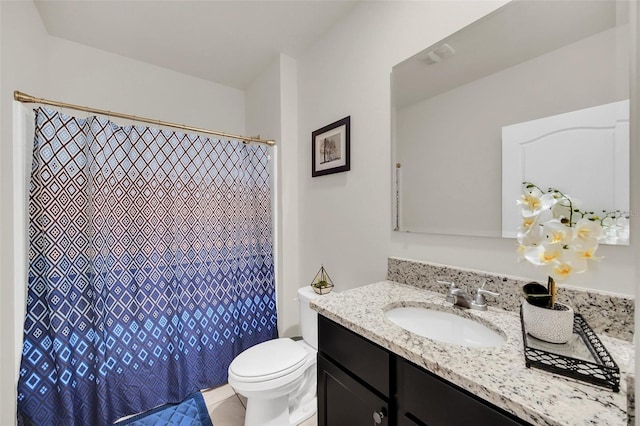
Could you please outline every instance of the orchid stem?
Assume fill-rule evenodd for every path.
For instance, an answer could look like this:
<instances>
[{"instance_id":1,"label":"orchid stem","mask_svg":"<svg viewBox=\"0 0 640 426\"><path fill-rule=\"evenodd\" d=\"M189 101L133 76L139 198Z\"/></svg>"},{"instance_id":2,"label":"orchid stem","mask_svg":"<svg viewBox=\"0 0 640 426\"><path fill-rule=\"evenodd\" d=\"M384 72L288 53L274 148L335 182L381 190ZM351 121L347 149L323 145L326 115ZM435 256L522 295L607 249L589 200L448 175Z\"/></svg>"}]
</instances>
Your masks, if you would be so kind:
<instances>
[{"instance_id":1,"label":"orchid stem","mask_svg":"<svg viewBox=\"0 0 640 426\"><path fill-rule=\"evenodd\" d=\"M551 297L550 300L550 307L552 310L555 304L556 294L556 284L554 279L550 276L548 277L548 281L547 290Z\"/></svg>"}]
</instances>

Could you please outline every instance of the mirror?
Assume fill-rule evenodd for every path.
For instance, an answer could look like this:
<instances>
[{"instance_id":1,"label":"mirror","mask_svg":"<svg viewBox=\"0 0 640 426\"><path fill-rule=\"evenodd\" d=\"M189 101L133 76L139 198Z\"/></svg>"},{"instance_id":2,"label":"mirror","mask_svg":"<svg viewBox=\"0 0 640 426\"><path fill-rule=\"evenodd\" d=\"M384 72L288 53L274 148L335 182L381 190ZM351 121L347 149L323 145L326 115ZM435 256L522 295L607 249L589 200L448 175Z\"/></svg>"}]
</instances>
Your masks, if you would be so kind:
<instances>
[{"instance_id":1,"label":"mirror","mask_svg":"<svg viewBox=\"0 0 640 426\"><path fill-rule=\"evenodd\" d=\"M625 1L597 0L560 0L556 1L514 0L487 16L393 67L392 74L393 227L397 231L492 237L513 236L519 220L515 202L519 198L522 180L548 179L538 186L551 186L582 200L584 208L628 211L629 205L628 101L629 93L629 3ZM573 124L546 132L555 136L536 145L535 154L522 159L522 147L540 136L521 132L536 123L548 130L547 123L606 107L618 104L615 121L601 126L607 134L595 146L591 136L573 133L572 138L584 142L575 146L561 141ZM600 145L605 146L609 155L596 156L586 161L581 155ZM591 180L582 187L570 187L579 172L585 171ZM533 171L533 163L541 165L542 170ZM594 193L602 192L603 201ZM586 205L594 200L598 206ZM503 142L507 148L503 157ZM506 181L503 195L503 176Z\"/></svg>"}]
</instances>

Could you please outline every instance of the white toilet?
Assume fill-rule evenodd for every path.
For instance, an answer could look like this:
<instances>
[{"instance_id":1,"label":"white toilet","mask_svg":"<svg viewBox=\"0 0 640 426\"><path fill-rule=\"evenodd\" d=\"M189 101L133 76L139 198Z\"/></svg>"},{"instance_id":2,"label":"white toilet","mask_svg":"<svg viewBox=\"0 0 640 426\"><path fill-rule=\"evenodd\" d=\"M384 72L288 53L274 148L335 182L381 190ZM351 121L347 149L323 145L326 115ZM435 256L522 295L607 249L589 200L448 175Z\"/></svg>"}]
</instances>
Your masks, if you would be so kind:
<instances>
[{"instance_id":1,"label":"white toilet","mask_svg":"<svg viewBox=\"0 0 640 426\"><path fill-rule=\"evenodd\" d=\"M309 300L321 296L314 292L310 285L297 290L301 328L303 340L295 341L289 338L280 338L261 343L250 348L241 353L231 362L228 372L228 382L237 392L247 398L245 426L284 426L297 425L314 414L317 408L316 397L317 379L316 374L317 356L317 313L309 307Z\"/></svg>"}]
</instances>

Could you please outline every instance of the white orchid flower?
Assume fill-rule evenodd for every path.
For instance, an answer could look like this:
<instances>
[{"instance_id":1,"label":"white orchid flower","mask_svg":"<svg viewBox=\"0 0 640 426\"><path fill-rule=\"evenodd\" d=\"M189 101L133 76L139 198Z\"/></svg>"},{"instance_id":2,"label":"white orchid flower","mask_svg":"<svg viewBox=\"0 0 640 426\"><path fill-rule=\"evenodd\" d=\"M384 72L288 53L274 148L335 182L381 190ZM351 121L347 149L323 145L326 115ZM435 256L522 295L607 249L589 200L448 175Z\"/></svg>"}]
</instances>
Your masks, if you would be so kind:
<instances>
[{"instance_id":1,"label":"white orchid flower","mask_svg":"<svg viewBox=\"0 0 640 426\"><path fill-rule=\"evenodd\" d=\"M559 260L562 254L562 247L557 244L552 244L542 243L542 244L524 249L524 257L531 263L538 266L548 266Z\"/></svg>"},{"instance_id":2,"label":"white orchid flower","mask_svg":"<svg viewBox=\"0 0 640 426\"><path fill-rule=\"evenodd\" d=\"M628 242L629 236L629 219L625 216L621 216L619 217L607 217L602 222L603 233L599 240L601 243L618 244Z\"/></svg>"},{"instance_id":3,"label":"white orchid flower","mask_svg":"<svg viewBox=\"0 0 640 426\"><path fill-rule=\"evenodd\" d=\"M529 232L532 230L537 231L543 223L549 220L553 219L550 209L546 209L539 212L538 214L529 216L523 216L521 224L519 228L518 227L518 232L524 234Z\"/></svg>"},{"instance_id":4,"label":"white orchid flower","mask_svg":"<svg viewBox=\"0 0 640 426\"><path fill-rule=\"evenodd\" d=\"M587 261L591 260L598 261L602 258L594 255L598 247L598 240L592 238L581 240L576 238L571 246L571 250L577 258Z\"/></svg>"},{"instance_id":5,"label":"white orchid flower","mask_svg":"<svg viewBox=\"0 0 640 426\"><path fill-rule=\"evenodd\" d=\"M599 261L603 258L601 257L594 256L598 246L596 243L596 245L592 247L582 248L575 249L575 254L580 258L586 260Z\"/></svg>"},{"instance_id":6,"label":"white orchid flower","mask_svg":"<svg viewBox=\"0 0 640 426\"><path fill-rule=\"evenodd\" d=\"M606 217L602 222L602 227L606 229L607 228L614 228L618 226L617 218L610 217Z\"/></svg>"},{"instance_id":7,"label":"white orchid flower","mask_svg":"<svg viewBox=\"0 0 640 426\"><path fill-rule=\"evenodd\" d=\"M538 226L532 229L525 233L518 233L516 237L518 244L525 246L536 246L542 243L544 236L542 232L542 227Z\"/></svg>"},{"instance_id":8,"label":"white orchid flower","mask_svg":"<svg viewBox=\"0 0 640 426\"><path fill-rule=\"evenodd\" d=\"M540 219L542 215L537 215L539 216L534 216L523 218L523 221L521 225L518 229L517 238L518 243L522 245L529 246L533 246L537 245L541 243L544 237L541 224Z\"/></svg>"},{"instance_id":9,"label":"white orchid flower","mask_svg":"<svg viewBox=\"0 0 640 426\"><path fill-rule=\"evenodd\" d=\"M630 233L629 218L625 217L621 217L616 220L617 227L618 225L617 234L618 240L620 244L627 243L628 245L629 237Z\"/></svg>"},{"instance_id":10,"label":"white orchid flower","mask_svg":"<svg viewBox=\"0 0 640 426\"><path fill-rule=\"evenodd\" d=\"M564 200L558 200L550 209L553 217L560 220L565 219L569 220L571 216L572 207Z\"/></svg>"},{"instance_id":11,"label":"white orchid flower","mask_svg":"<svg viewBox=\"0 0 640 426\"><path fill-rule=\"evenodd\" d=\"M569 245L574 235L573 229L571 227L567 226L557 219L553 219L548 221L543 224L543 232L545 236L546 242L549 244L564 246Z\"/></svg>"},{"instance_id":12,"label":"white orchid flower","mask_svg":"<svg viewBox=\"0 0 640 426\"><path fill-rule=\"evenodd\" d=\"M544 210L550 209L557 201L551 193L544 193L534 186L533 188L525 188L520 200L517 200L517 204L521 206L521 212L523 217L530 217L538 215Z\"/></svg>"},{"instance_id":13,"label":"white orchid flower","mask_svg":"<svg viewBox=\"0 0 640 426\"><path fill-rule=\"evenodd\" d=\"M598 220L590 220L586 218L582 218L576 223L575 230L575 235L580 244L585 244L592 245L592 243L596 243L597 248L597 241L602 237L603 233L603 228Z\"/></svg>"},{"instance_id":14,"label":"white orchid flower","mask_svg":"<svg viewBox=\"0 0 640 426\"><path fill-rule=\"evenodd\" d=\"M519 232L517 235L518 248L517 246L518 260L519 262L525 260L525 251L529 248L537 246L543 242L544 236L542 230L542 226L535 221L535 217L532 219L534 223L523 225L520 229L525 232Z\"/></svg>"},{"instance_id":15,"label":"white orchid flower","mask_svg":"<svg viewBox=\"0 0 640 426\"><path fill-rule=\"evenodd\" d=\"M574 274L586 271L590 262L601 260L595 255L599 243L605 241L628 241L629 228L628 221L628 213L612 212L603 212L604 220L599 218L593 214L583 210L580 206L580 201L554 189L544 193L535 185L525 181L521 199L516 202L521 208L522 221L518 229L517 238L518 243L517 250L519 260L526 260L534 265L543 267L549 276L561 282Z\"/></svg>"},{"instance_id":16,"label":"white orchid flower","mask_svg":"<svg viewBox=\"0 0 640 426\"><path fill-rule=\"evenodd\" d=\"M603 234L612 235L617 235L620 229L628 226L628 219L625 217L607 217L602 220L601 225L602 223Z\"/></svg>"},{"instance_id":17,"label":"white orchid flower","mask_svg":"<svg viewBox=\"0 0 640 426\"><path fill-rule=\"evenodd\" d=\"M555 262L550 269L549 274L551 276L557 281L562 281L566 279L571 276L574 272L574 268L572 264L565 262Z\"/></svg>"},{"instance_id":18,"label":"white orchid flower","mask_svg":"<svg viewBox=\"0 0 640 426\"><path fill-rule=\"evenodd\" d=\"M521 225L519 229L519 232L525 234L523 233L528 233L531 229L537 222L537 217L539 216L532 216L528 217L524 217Z\"/></svg>"},{"instance_id":19,"label":"white orchid flower","mask_svg":"<svg viewBox=\"0 0 640 426\"><path fill-rule=\"evenodd\" d=\"M558 281L562 281L569 277L575 273L581 273L587 270L587 260L571 250L563 250L563 252L559 259L552 264L549 273L552 277Z\"/></svg>"}]
</instances>

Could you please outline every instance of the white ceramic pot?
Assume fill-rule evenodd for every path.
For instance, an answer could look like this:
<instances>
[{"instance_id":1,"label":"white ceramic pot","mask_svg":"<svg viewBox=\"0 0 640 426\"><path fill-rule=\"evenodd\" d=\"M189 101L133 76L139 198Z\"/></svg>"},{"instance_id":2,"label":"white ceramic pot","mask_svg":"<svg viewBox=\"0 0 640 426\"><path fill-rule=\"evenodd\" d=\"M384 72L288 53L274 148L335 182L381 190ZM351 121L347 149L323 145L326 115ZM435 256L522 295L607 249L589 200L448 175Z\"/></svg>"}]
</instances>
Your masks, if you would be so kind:
<instances>
[{"instance_id":1,"label":"white ceramic pot","mask_svg":"<svg viewBox=\"0 0 640 426\"><path fill-rule=\"evenodd\" d=\"M560 344L565 343L571 338L573 333L574 311L570 306L560 303L555 302L555 309L544 308L533 305L523 299L522 308L522 316L526 333L536 338L547 342Z\"/></svg>"}]
</instances>

